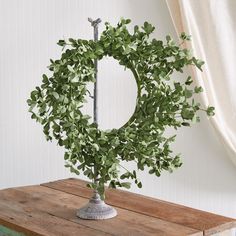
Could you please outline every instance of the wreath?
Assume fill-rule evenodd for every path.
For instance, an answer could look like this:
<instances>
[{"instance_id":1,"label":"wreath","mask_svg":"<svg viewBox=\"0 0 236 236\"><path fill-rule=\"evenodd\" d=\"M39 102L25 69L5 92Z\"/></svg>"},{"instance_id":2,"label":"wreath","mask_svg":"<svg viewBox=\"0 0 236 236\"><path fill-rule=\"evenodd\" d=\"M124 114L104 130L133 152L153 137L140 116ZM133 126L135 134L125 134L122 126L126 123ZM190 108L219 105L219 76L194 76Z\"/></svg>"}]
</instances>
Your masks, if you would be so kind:
<instances>
[{"instance_id":1,"label":"wreath","mask_svg":"<svg viewBox=\"0 0 236 236\"><path fill-rule=\"evenodd\" d=\"M202 92L202 87L192 87L192 79L189 75L184 81L178 82L170 77L174 72L183 72L184 66L193 65L201 69L203 62L191 56L190 52L179 44L175 43L171 37L167 36L165 42L150 38L150 34L156 29L146 21L142 27L135 26L131 34L126 27L130 23L130 19L122 19L115 28L108 23L104 23L106 27L98 41L79 39L59 40L58 44L64 48L60 60L50 60L49 70L52 76L42 75L42 85L31 92L31 96L27 101L32 114L31 118L42 124L47 140L55 138L60 146L64 146L65 150L64 158L66 162L65 166L72 172L79 175L81 171L90 179L97 179L89 186L98 190L103 197L105 183L109 183L109 187L130 187L130 182L124 182L123 179L132 179L141 188L142 184L137 175L136 170L130 171L121 165L123 161L136 161L138 171L146 167L150 173L160 177L162 170L170 171L182 165L179 155L173 155L170 145L175 139L175 135L167 138L165 132L166 128L171 127L177 129L182 126L188 126L192 123L199 122L198 110L205 111L209 116L214 115L214 107L209 107L203 110L193 98L193 94ZM120 128L106 131L100 130L96 124L90 121L90 116L83 114L81 110L87 96L91 95L87 87L89 82L95 82L94 60L101 60L105 55L117 60L119 64L132 71L137 84L137 99L135 111L127 123ZM183 42L191 38L183 32L180 37ZM120 167L125 170L120 172Z\"/></svg>"}]
</instances>

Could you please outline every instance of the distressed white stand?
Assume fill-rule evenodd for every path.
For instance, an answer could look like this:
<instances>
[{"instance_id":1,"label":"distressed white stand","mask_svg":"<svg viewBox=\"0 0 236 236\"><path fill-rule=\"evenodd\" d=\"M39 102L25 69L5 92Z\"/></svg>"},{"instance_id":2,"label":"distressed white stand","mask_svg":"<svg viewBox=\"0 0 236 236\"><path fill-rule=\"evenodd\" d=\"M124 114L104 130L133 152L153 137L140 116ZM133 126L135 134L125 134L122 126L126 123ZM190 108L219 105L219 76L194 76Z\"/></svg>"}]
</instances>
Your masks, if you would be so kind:
<instances>
[{"instance_id":1,"label":"distressed white stand","mask_svg":"<svg viewBox=\"0 0 236 236\"><path fill-rule=\"evenodd\" d=\"M93 196L85 206L81 208L77 211L77 215L78 217L83 219L98 220L102 220L112 218L116 216L117 215L117 211L111 206L106 204L102 199L101 201L100 195L95 191Z\"/></svg>"}]
</instances>

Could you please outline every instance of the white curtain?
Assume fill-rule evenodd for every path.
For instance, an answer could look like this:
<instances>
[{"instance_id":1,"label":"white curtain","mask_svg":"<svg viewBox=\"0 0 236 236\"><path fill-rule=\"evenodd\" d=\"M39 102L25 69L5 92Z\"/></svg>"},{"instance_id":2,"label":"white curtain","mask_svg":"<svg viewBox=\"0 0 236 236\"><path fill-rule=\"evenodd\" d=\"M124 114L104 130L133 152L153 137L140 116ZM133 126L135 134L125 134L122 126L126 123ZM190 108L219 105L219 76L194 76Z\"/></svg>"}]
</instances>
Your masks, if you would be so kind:
<instances>
[{"instance_id":1,"label":"white curtain","mask_svg":"<svg viewBox=\"0 0 236 236\"><path fill-rule=\"evenodd\" d=\"M205 105L213 105L215 108L216 115L210 119L214 127L220 136L225 147L234 164L236 165L236 0L166 0L174 24L178 35L182 32L192 35L192 40L188 46L192 48L194 56L205 61L203 69L203 73L193 69L195 80L204 88L203 98Z\"/></svg>"}]
</instances>

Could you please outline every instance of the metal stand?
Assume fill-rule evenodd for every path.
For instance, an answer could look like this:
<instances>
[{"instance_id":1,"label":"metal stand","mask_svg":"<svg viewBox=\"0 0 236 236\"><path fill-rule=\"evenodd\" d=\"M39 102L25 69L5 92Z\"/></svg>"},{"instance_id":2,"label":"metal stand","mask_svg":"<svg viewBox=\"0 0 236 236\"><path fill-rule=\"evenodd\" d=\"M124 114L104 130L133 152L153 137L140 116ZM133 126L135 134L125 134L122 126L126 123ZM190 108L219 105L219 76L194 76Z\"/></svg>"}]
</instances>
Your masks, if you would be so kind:
<instances>
[{"instance_id":1,"label":"metal stand","mask_svg":"<svg viewBox=\"0 0 236 236\"><path fill-rule=\"evenodd\" d=\"M117 215L117 211L111 206L106 204L102 199L101 201L100 195L97 193L95 191L93 196L85 206L81 208L77 211L77 215L78 217L83 219L98 220L109 219L114 217Z\"/></svg>"},{"instance_id":2,"label":"metal stand","mask_svg":"<svg viewBox=\"0 0 236 236\"><path fill-rule=\"evenodd\" d=\"M78 210L76 215L80 218L85 219L99 220L112 218L116 216L117 215L117 211L111 206L107 205L101 198L97 190L94 190L94 193L92 197L86 205ZM93 119L94 117L94 123L98 123L97 114L97 60L94 60L95 74L95 78L96 82L94 84L94 92L93 96L94 102L93 112L94 114ZM94 29L94 41L98 41L98 25L101 21L100 17L99 19L93 21L90 17L88 20L91 24ZM97 173L96 164L94 167L94 173L95 177L94 179L95 185L97 182Z\"/></svg>"}]
</instances>

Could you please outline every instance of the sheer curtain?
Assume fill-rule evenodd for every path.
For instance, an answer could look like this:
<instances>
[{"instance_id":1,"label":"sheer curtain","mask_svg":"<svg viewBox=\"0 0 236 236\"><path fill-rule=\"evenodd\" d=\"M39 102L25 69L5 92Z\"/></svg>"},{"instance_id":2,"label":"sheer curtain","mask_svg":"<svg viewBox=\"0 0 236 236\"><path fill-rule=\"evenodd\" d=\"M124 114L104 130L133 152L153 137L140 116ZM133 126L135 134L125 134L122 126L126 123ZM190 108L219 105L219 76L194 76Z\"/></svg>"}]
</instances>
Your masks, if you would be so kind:
<instances>
[{"instance_id":1,"label":"sheer curtain","mask_svg":"<svg viewBox=\"0 0 236 236\"><path fill-rule=\"evenodd\" d=\"M183 31L193 36L189 46L191 47L195 56L205 61L203 68L203 73L193 69L193 73L197 83L201 85L204 89L203 98L205 105L212 104L216 110L216 115L210 119L214 127L220 136L225 147L232 161L236 166L236 13L236 0L166 0L174 24L178 35Z\"/></svg>"}]
</instances>

